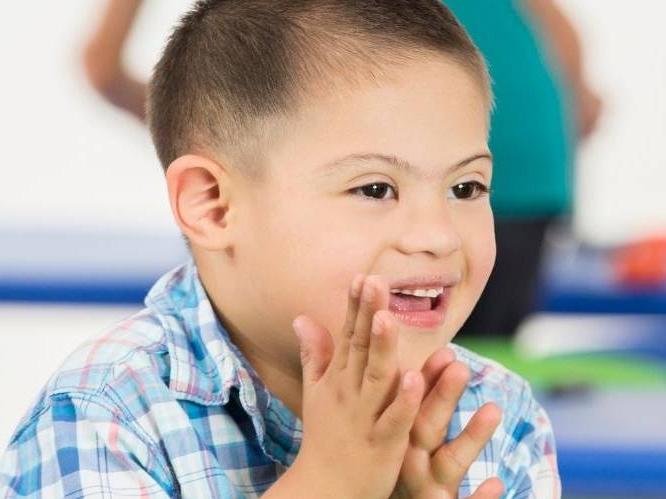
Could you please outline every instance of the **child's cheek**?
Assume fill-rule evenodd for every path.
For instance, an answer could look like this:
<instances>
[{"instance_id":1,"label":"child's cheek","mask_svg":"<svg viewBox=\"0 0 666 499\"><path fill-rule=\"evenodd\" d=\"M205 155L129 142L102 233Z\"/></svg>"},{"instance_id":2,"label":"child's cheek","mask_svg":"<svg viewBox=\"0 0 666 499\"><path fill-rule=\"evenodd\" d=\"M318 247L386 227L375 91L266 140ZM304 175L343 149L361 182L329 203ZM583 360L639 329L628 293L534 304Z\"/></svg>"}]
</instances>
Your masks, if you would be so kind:
<instances>
[{"instance_id":1,"label":"child's cheek","mask_svg":"<svg viewBox=\"0 0 666 499\"><path fill-rule=\"evenodd\" d=\"M480 257L480 266L479 270L480 278L482 281L482 286L485 287L494 266L496 257L496 248L494 234L492 239L487 240L482 250Z\"/></svg>"},{"instance_id":2,"label":"child's cheek","mask_svg":"<svg viewBox=\"0 0 666 499\"><path fill-rule=\"evenodd\" d=\"M488 280L494 266L496 255L496 248L493 219L489 206L470 227L474 227L474 232L470 232L467 239L468 243L466 250L468 254L468 269L475 288L479 288L479 294L485 286Z\"/></svg>"}]
</instances>

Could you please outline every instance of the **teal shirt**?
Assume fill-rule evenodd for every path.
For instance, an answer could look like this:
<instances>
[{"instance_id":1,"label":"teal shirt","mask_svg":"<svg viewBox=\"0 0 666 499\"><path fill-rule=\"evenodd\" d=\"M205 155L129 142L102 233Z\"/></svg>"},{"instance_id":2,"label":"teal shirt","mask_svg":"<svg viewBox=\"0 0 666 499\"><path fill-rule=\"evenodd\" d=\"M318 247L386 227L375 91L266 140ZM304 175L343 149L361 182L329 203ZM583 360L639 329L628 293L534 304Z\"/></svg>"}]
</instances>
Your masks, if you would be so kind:
<instances>
[{"instance_id":1,"label":"teal shirt","mask_svg":"<svg viewBox=\"0 0 666 499\"><path fill-rule=\"evenodd\" d=\"M542 41L527 15L521 9L519 0L444 0L465 27L487 61L492 80L496 107L491 119L490 145L494 158L492 204L496 218L523 219L563 214L569 211L572 203L572 168L575 132L568 95L555 66L542 45Z\"/></svg>"}]
</instances>

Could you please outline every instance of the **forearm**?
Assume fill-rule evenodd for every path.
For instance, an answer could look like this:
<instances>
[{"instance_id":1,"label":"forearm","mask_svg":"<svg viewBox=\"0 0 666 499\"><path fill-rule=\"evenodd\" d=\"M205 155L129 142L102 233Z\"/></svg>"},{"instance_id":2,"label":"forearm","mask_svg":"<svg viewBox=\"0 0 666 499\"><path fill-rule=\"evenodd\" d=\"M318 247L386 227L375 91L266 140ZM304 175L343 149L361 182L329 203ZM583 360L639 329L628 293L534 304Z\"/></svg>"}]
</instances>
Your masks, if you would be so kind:
<instances>
[{"instance_id":1,"label":"forearm","mask_svg":"<svg viewBox=\"0 0 666 499\"><path fill-rule=\"evenodd\" d=\"M108 0L105 7L96 30L91 37L86 48L88 52L93 52L100 63L107 65L117 65L120 61L123 48L139 9L143 0Z\"/></svg>"},{"instance_id":2,"label":"forearm","mask_svg":"<svg viewBox=\"0 0 666 499\"><path fill-rule=\"evenodd\" d=\"M313 472L309 472L299 465L298 460L262 495L262 499L308 499L314 496L321 499L354 498L342 483L328 483L325 478Z\"/></svg>"},{"instance_id":3,"label":"forearm","mask_svg":"<svg viewBox=\"0 0 666 499\"><path fill-rule=\"evenodd\" d=\"M593 88L589 85L585 74L581 43L577 33L573 26L564 14L558 7L555 0L524 0L530 13L540 27L545 41L553 56L561 69L565 82L571 90L576 111L576 116L579 136L584 139L595 129L602 110L602 100Z\"/></svg>"},{"instance_id":4,"label":"forearm","mask_svg":"<svg viewBox=\"0 0 666 499\"><path fill-rule=\"evenodd\" d=\"M530 14L535 18L552 53L560 65L571 85L577 87L584 85L584 78L582 49L579 37L575 29L567 17L557 5L555 0L523 0Z\"/></svg>"},{"instance_id":5,"label":"forearm","mask_svg":"<svg viewBox=\"0 0 666 499\"><path fill-rule=\"evenodd\" d=\"M86 74L92 86L110 102L118 107L126 110L143 120L145 115L146 84L131 77L126 71L122 60L124 47L141 4L142 0L108 0L96 30L86 44L84 50L84 63Z\"/></svg>"}]
</instances>

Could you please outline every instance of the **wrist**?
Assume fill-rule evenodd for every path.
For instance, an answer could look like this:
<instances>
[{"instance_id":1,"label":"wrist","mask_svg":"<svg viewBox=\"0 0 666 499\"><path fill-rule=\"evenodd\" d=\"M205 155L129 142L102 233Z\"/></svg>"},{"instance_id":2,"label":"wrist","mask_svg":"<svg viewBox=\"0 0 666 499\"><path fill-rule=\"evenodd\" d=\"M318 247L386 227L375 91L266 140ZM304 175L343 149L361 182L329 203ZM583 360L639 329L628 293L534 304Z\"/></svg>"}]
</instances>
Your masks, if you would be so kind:
<instances>
[{"instance_id":1,"label":"wrist","mask_svg":"<svg viewBox=\"0 0 666 499\"><path fill-rule=\"evenodd\" d=\"M338 499L342 497L352 499L362 499L362 495L359 495L358 484L353 484L325 466L309 461L299 454L292 465L285 473L285 475L289 474L288 480L296 486L293 490L298 491L295 496L291 495L289 499L293 499L297 497L310 498L314 496L323 499Z\"/></svg>"}]
</instances>

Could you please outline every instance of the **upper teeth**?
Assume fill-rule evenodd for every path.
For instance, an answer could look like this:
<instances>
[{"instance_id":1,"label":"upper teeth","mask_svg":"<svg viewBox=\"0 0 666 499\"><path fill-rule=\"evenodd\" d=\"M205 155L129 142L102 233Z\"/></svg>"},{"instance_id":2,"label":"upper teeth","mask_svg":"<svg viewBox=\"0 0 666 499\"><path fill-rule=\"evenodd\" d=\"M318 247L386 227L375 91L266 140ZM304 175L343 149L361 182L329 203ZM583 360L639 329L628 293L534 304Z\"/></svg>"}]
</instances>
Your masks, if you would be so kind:
<instances>
[{"instance_id":1,"label":"upper teeth","mask_svg":"<svg viewBox=\"0 0 666 499\"><path fill-rule=\"evenodd\" d=\"M442 294L445 288L441 287L440 288L424 289L413 289L409 290L403 289L392 289L390 293L397 293L411 295L419 297L426 297L435 298Z\"/></svg>"}]
</instances>

